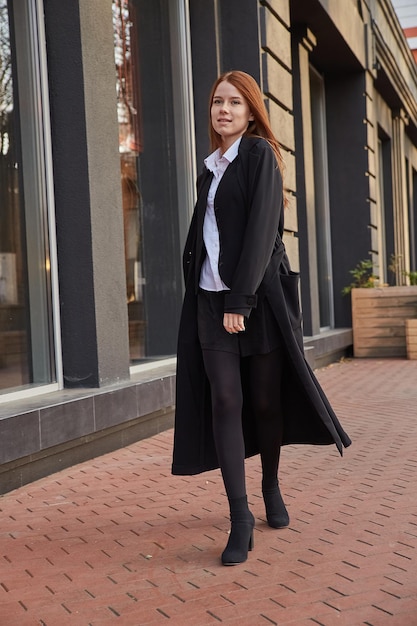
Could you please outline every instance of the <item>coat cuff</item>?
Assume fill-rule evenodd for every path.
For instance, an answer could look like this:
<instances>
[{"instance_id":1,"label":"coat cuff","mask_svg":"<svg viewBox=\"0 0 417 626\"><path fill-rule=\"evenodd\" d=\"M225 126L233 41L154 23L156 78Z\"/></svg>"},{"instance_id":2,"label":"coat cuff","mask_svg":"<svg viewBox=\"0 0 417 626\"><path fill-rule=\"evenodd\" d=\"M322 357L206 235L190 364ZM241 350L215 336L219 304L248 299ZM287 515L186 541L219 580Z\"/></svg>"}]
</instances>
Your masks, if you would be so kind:
<instances>
[{"instance_id":1,"label":"coat cuff","mask_svg":"<svg viewBox=\"0 0 417 626\"><path fill-rule=\"evenodd\" d=\"M225 313L234 313L244 315L245 317L249 317L251 310L257 306L257 295L249 295L239 294L229 292L225 293L224 310Z\"/></svg>"}]
</instances>

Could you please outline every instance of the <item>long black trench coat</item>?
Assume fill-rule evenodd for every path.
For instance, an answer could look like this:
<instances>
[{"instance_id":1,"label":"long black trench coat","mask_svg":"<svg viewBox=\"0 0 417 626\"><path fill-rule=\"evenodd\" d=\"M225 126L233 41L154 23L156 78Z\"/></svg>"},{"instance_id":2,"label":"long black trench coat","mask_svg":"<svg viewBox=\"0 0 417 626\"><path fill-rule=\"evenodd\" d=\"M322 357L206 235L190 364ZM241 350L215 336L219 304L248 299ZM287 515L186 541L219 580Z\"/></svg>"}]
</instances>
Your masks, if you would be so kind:
<instances>
[{"instance_id":1,"label":"long black trench coat","mask_svg":"<svg viewBox=\"0 0 417 626\"><path fill-rule=\"evenodd\" d=\"M283 220L282 182L273 151L264 139L242 137L237 158L228 167L220 182L215 199L215 211L220 241L219 272L222 279L230 288L225 299L225 311L248 315L260 296L268 300L284 341L286 356L286 365L281 387L281 406L277 408L277 416L282 410L284 418L283 444L336 444L340 454L351 442L338 420L315 376L304 357L301 316L298 295L299 275L291 271L282 240ZM179 329L177 358L176 405L172 473L178 475L192 475L219 467L213 439L210 392L209 382L205 373L197 328L197 297L200 272L205 253L203 238L203 224L208 191L213 176L206 168L197 181L197 201L184 250L183 264L186 289ZM248 393L249 385L245 384L245 358L242 362L242 382L244 399L242 419L247 457L259 453L255 426L251 411L251 401Z\"/></svg>"}]
</instances>

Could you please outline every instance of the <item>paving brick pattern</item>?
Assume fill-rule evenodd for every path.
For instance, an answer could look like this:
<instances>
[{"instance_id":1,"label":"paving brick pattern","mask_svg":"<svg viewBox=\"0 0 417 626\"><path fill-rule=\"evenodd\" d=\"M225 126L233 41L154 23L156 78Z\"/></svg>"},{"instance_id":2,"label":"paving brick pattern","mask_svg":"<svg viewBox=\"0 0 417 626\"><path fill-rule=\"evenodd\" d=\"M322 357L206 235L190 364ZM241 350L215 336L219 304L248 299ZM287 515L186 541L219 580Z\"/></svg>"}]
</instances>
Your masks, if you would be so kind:
<instances>
[{"instance_id":1,"label":"paving brick pattern","mask_svg":"<svg viewBox=\"0 0 417 626\"><path fill-rule=\"evenodd\" d=\"M281 485L292 520L289 529L275 530L266 526L260 488L259 458L247 461L249 503L256 517L255 546L246 563L235 567L224 567L219 563L229 527L226 500L218 470L195 477L173 477L170 473L172 430L64 471L0 497L0 626L91 626L217 625L240 626L292 625L297 626L417 626L417 360L347 360L318 371L318 376L342 422L354 442L341 459L334 447L287 446L282 453Z\"/></svg>"}]
</instances>

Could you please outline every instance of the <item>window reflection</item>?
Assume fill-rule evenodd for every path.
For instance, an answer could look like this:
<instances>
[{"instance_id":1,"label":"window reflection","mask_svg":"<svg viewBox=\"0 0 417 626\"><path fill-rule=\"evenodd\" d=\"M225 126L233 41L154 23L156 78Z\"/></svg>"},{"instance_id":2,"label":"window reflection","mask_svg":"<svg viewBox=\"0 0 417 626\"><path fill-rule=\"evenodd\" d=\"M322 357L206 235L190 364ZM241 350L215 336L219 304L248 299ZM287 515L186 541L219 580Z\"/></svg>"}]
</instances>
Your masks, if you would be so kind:
<instances>
[{"instance_id":1,"label":"window reflection","mask_svg":"<svg viewBox=\"0 0 417 626\"><path fill-rule=\"evenodd\" d=\"M45 226L46 206L43 182L44 178L43 161L38 157L42 150L38 116L39 98L33 74L27 71L37 60L33 45L32 15L28 3L19 3L17 7L5 0L0 0L0 391L15 389L31 384L49 383L52 379L53 358L51 349L49 272L46 267L46 261L49 257L47 249L47 232ZM20 111L15 94L19 84L19 99L24 105Z\"/></svg>"},{"instance_id":2,"label":"window reflection","mask_svg":"<svg viewBox=\"0 0 417 626\"><path fill-rule=\"evenodd\" d=\"M113 4L113 14L116 72L117 108L119 127L119 145L121 173L125 247L125 261L128 309L129 315L129 339L131 360L139 359L145 356L145 342L143 300L143 265L141 255L140 203L141 199L138 183L137 161L142 149L140 127L138 81L135 72L137 65L132 62L132 57L136 53L133 27L135 16L135 9L125 0L116 0Z\"/></svg>"},{"instance_id":3,"label":"window reflection","mask_svg":"<svg viewBox=\"0 0 417 626\"><path fill-rule=\"evenodd\" d=\"M24 281L23 245L21 233L19 179L18 158L16 152L16 125L13 92L12 67L12 59L7 1L0 0L0 356L0 388L19 386L29 381L27 353L27 335L24 322L24 305L25 295L23 287Z\"/></svg>"},{"instance_id":4,"label":"window reflection","mask_svg":"<svg viewBox=\"0 0 417 626\"><path fill-rule=\"evenodd\" d=\"M182 293L179 246L179 217L177 175L178 166L175 155L176 137L175 137L172 82L177 79L173 73L170 37L169 0L159 0L151 3L145 0L113 0L113 14L118 122L125 239L125 252L127 297L129 320L130 357L133 362L149 358L162 357L175 353L177 325Z\"/></svg>"}]
</instances>

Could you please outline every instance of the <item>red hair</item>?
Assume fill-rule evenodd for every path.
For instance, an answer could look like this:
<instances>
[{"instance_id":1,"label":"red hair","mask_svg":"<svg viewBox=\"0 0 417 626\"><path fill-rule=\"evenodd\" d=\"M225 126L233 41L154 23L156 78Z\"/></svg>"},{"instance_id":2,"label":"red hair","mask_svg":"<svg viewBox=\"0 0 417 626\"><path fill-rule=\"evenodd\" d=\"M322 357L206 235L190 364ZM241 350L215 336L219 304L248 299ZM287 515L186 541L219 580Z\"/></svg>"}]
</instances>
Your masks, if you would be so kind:
<instances>
[{"instance_id":1,"label":"red hair","mask_svg":"<svg viewBox=\"0 0 417 626\"><path fill-rule=\"evenodd\" d=\"M235 70L224 73L218 77L211 90L209 102L209 134L211 147L212 151L222 146L222 137L212 128L210 112L215 92L218 86L221 82L226 81L231 84L239 91L246 101L255 120L249 122L248 127L243 136L262 137L269 143L274 152L277 161L277 165L283 175L284 164L280 149L280 146L272 131L267 110L264 101L263 96L257 83L253 77L242 71Z\"/></svg>"}]
</instances>

